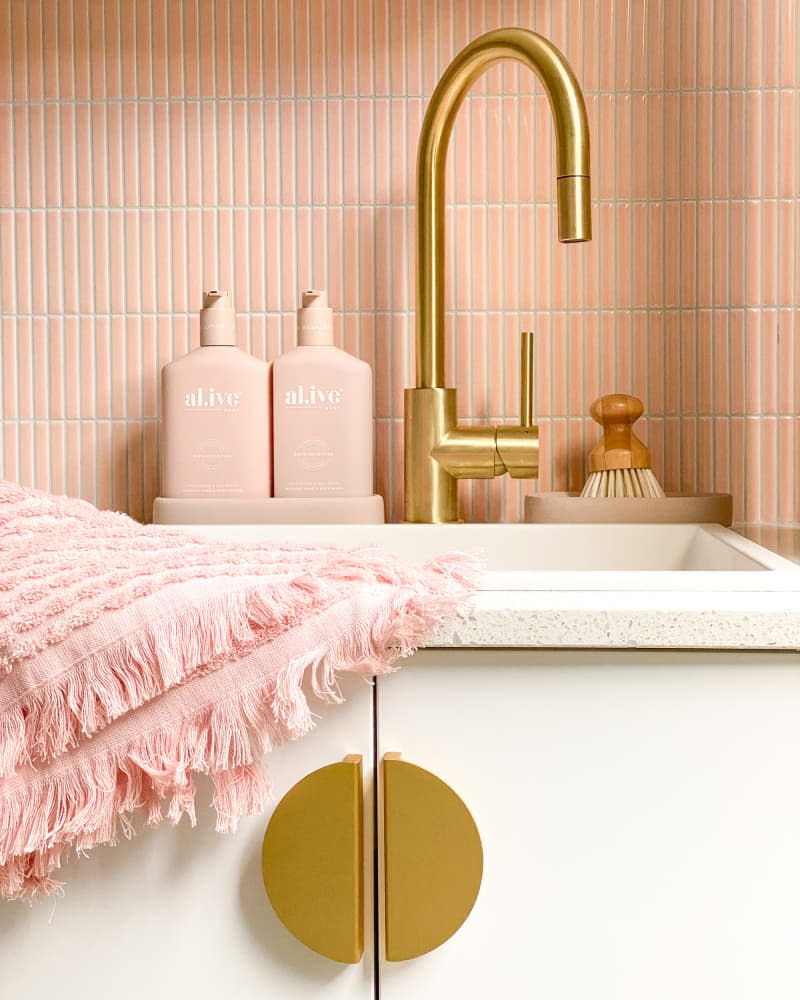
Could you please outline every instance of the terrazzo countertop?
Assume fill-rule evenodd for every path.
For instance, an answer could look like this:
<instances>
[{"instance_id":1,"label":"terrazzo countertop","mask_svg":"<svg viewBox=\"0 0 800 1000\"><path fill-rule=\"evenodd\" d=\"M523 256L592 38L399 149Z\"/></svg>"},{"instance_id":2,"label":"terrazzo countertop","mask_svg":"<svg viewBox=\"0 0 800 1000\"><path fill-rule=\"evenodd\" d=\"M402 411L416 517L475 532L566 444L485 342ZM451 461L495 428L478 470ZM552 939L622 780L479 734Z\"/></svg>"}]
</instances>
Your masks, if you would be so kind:
<instances>
[{"instance_id":1,"label":"terrazzo countertop","mask_svg":"<svg viewBox=\"0 0 800 1000\"><path fill-rule=\"evenodd\" d=\"M779 572L774 576L776 590L715 591L713 575L697 574L705 578L697 590L497 591L480 593L460 622L450 622L438 630L427 643L431 647L461 647L640 648L776 650L800 651L800 580ZM739 524L732 529L744 537L800 565L800 525Z\"/></svg>"},{"instance_id":2,"label":"terrazzo countertop","mask_svg":"<svg viewBox=\"0 0 800 1000\"><path fill-rule=\"evenodd\" d=\"M509 647L792 650L800 651L800 578L797 590L781 592L579 591L499 591L478 593L460 620L449 621L429 637L427 647Z\"/></svg>"}]
</instances>

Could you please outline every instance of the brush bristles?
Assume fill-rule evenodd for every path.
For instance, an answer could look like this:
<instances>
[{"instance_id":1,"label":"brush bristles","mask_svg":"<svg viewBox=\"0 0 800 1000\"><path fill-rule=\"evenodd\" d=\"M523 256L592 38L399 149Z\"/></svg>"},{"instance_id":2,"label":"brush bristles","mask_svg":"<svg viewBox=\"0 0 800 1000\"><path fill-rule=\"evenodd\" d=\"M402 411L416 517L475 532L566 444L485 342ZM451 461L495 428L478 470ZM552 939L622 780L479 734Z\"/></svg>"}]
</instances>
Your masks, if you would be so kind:
<instances>
[{"instance_id":1,"label":"brush bristles","mask_svg":"<svg viewBox=\"0 0 800 1000\"><path fill-rule=\"evenodd\" d=\"M598 471L590 473L582 492L581 497L604 497L659 498L665 495L651 468L635 468Z\"/></svg>"}]
</instances>

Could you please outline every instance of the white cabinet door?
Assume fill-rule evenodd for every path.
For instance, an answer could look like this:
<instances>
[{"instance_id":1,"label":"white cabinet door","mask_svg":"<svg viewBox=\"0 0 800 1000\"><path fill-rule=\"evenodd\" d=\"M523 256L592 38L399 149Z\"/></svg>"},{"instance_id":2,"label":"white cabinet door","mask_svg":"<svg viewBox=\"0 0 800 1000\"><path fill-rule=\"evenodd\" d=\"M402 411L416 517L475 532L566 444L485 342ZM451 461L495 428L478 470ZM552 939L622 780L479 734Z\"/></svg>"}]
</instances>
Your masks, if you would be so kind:
<instances>
[{"instance_id":1,"label":"white cabinet door","mask_svg":"<svg viewBox=\"0 0 800 1000\"><path fill-rule=\"evenodd\" d=\"M0 903L0 999L49 1000L56 992L61 1000L133 1000L190 997L194 1000L304 1000L366 1000L374 995L371 898L367 899L364 958L359 965L341 965L317 955L295 940L277 919L264 893L261 874L261 841L272 807L263 815L245 819L234 836L214 833L214 816L201 802L210 799L210 786L201 784L198 794L198 825L192 830L185 821L176 828L165 825L112 848L100 848L64 869L65 897L33 904ZM307 773L356 752L364 755L366 892L372 893L372 691L360 677L350 677L341 682L346 704L318 709L322 717L311 734L270 754L269 765L276 800Z\"/></svg>"},{"instance_id":2,"label":"white cabinet door","mask_svg":"<svg viewBox=\"0 0 800 1000\"><path fill-rule=\"evenodd\" d=\"M800 657L795 654L575 651L478 651L420 652L398 673L378 682L379 757L391 750L437 774L460 795L475 817L484 849L484 879L476 905L460 930L438 950L412 961L380 964L380 1000L484 1000L488 997L558 1000L749 1000L796 1000L800 993L800 715Z\"/></svg>"}]
</instances>

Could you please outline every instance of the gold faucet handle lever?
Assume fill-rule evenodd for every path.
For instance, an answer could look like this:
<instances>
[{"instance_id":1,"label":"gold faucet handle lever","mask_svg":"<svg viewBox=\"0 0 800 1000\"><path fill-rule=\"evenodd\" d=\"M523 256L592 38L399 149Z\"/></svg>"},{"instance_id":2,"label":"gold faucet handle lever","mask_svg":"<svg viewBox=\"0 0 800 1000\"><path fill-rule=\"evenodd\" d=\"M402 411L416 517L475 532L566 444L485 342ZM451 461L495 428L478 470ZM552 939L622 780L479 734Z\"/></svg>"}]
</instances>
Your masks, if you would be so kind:
<instances>
[{"instance_id":1,"label":"gold faucet handle lever","mask_svg":"<svg viewBox=\"0 0 800 1000\"><path fill-rule=\"evenodd\" d=\"M534 331L527 330L521 332L520 351L520 427L529 428L533 426L534 361L533 353L534 339Z\"/></svg>"}]
</instances>

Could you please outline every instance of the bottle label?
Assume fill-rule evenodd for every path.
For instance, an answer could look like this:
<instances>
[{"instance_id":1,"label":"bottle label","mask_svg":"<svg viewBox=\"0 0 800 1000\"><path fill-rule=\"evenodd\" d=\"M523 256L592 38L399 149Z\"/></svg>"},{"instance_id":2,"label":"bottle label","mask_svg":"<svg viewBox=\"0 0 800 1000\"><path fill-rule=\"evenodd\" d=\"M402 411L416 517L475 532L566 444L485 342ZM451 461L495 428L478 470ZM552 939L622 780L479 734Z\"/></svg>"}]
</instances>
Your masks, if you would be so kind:
<instances>
[{"instance_id":1,"label":"bottle label","mask_svg":"<svg viewBox=\"0 0 800 1000\"><path fill-rule=\"evenodd\" d=\"M206 387L198 386L195 390L185 393L184 408L189 409L209 409L220 410L228 412L238 410L242 396L241 392L218 390L212 386Z\"/></svg>"},{"instance_id":2,"label":"bottle label","mask_svg":"<svg viewBox=\"0 0 800 1000\"><path fill-rule=\"evenodd\" d=\"M328 410L340 408L345 392L340 388L331 388L321 387L314 384L308 385L299 384L294 387L286 390L284 397L285 405L289 407L298 407L319 408Z\"/></svg>"}]
</instances>

